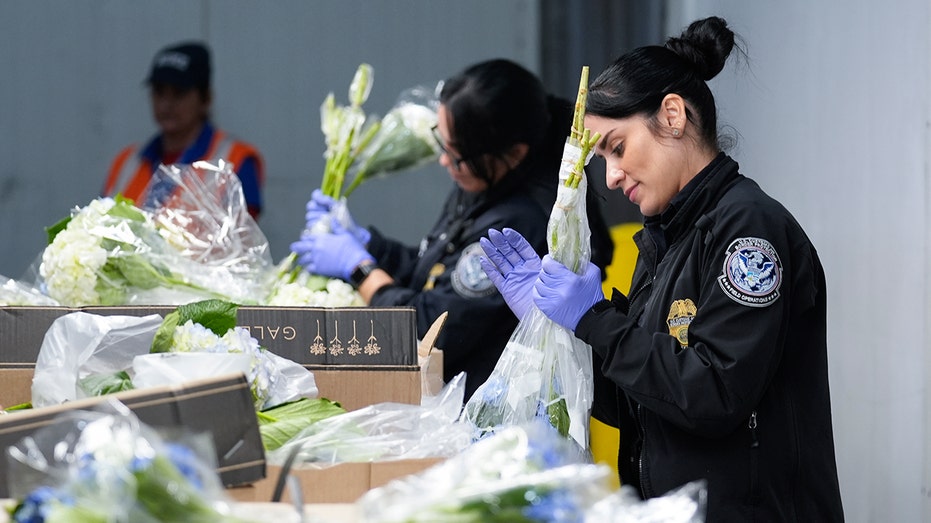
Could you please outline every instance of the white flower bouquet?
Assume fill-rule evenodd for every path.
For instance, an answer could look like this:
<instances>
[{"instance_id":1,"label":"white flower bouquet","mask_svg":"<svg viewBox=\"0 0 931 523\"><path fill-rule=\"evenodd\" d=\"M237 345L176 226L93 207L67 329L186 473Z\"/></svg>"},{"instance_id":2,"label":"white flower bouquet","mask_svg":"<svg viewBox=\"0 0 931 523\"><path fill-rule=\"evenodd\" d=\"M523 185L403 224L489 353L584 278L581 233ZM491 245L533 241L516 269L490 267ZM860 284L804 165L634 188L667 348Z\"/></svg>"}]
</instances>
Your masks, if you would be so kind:
<instances>
[{"instance_id":1,"label":"white flower bouquet","mask_svg":"<svg viewBox=\"0 0 931 523\"><path fill-rule=\"evenodd\" d=\"M434 90L419 86L403 91L392 109L382 119L374 114L366 114L362 107L371 92L374 74L371 65L362 63L357 69L348 91L349 106L337 104L334 94L330 92L321 106L321 127L326 143L324 170L320 187L322 193L336 201L330 212L331 217L350 231L353 227L347 206L347 199L364 181L418 167L437 159L441 151L430 131L436 123L437 102ZM292 253L280 262L266 302L275 305L339 307L365 305L358 293L342 281L308 274L296 264L296 256ZM330 230L329 220L319 220L316 230L305 230L302 234L326 233Z\"/></svg>"},{"instance_id":2,"label":"white flower bouquet","mask_svg":"<svg viewBox=\"0 0 931 523\"><path fill-rule=\"evenodd\" d=\"M590 415L593 392L592 362L591 347L577 338L572 332L549 319L535 305L531 307L516 328L488 380L478 388L465 405L462 418L474 425L476 439L481 438L501 427L525 423L537 418L544 418L563 435L572 437L581 447L588 448ZM572 128L564 149L559 178L561 182L548 224L548 248L552 257L578 273L586 267L591 257L590 234L586 210L587 181L583 170L591 156L590 151L599 136L592 137L584 126L584 110L588 81L588 67L582 73Z\"/></svg>"},{"instance_id":3,"label":"white flower bouquet","mask_svg":"<svg viewBox=\"0 0 931 523\"><path fill-rule=\"evenodd\" d=\"M131 201L119 197L95 199L86 207L74 210L71 216L48 228L49 244L43 252L39 273L49 296L65 306L102 305L129 304L151 289L167 288L198 296L209 295L209 291L194 284L173 270L172 259L178 255L160 235L149 215L133 205Z\"/></svg>"},{"instance_id":4,"label":"white flower bouquet","mask_svg":"<svg viewBox=\"0 0 931 523\"><path fill-rule=\"evenodd\" d=\"M430 522L480 523L496 521L535 522L583 522L586 509L610 494L610 470L606 465L589 463L579 449L544 423L537 422L522 426L512 426L472 445L459 454L423 472L396 480L366 493L356 502L365 522Z\"/></svg>"},{"instance_id":5,"label":"white flower bouquet","mask_svg":"<svg viewBox=\"0 0 931 523\"><path fill-rule=\"evenodd\" d=\"M328 95L321 107L321 126L327 147L325 153L326 160L321 188L324 194L335 199L346 198L363 182L375 176L411 169L437 159L440 151L431 131L436 122L437 101L434 92L424 87L415 87L402 92L394 107L382 118L363 112L362 105L367 101L373 82L373 68L367 64L360 64L350 85L348 106L338 105L332 92Z\"/></svg>"},{"instance_id":6,"label":"white flower bouquet","mask_svg":"<svg viewBox=\"0 0 931 523\"><path fill-rule=\"evenodd\" d=\"M246 212L238 179L228 165L214 166L205 161L191 166L160 166L149 187L162 193L158 206L137 208L132 201L121 197L96 199L47 229L49 240L39 267L40 285L49 296L65 306L147 304L175 305L210 298L218 298L254 305L263 294L272 265L267 240Z\"/></svg>"},{"instance_id":7,"label":"white flower bouquet","mask_svg":"<svg viewBox=\"0 0 931 523\"><path fill-rule=\"evenodd\" d=\"M262 304L272 306L292 306L327 307L331 308L365 306L364 301L359 293L349 284L342 280L309 273L297 264L296 257L293 253L280 262L276 271L276 277L272 278L267 295Z\"/></svg>"}]
</instances>

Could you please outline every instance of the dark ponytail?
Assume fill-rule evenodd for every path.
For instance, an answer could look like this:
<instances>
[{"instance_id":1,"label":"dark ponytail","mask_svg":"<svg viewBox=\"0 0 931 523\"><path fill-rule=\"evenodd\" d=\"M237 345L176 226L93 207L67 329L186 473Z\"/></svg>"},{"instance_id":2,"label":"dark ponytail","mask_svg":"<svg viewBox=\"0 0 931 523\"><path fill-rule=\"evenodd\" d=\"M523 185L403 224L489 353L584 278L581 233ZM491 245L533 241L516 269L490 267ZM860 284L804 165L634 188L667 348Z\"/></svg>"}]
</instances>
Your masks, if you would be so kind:
<instances>
[{"instance_id":1,"label":"dark ponytail","mask_svg":"<svg viewBox=\"0 0 931 523\"><path fill-rule=\"evenodd\" d=\"M669 38L664 46L646 46L635 49L621 56L591 83L586 106L587 114L611 118L625 118L641 114L654 123L661 102L666 95L676 93L687 101L687 118L698 130L704 144L718 150L717 111L713 95L706 82L720 73L735 46L735 34L728 28L725 20L716 16L692 22L680 36Z\"/></svg>"}]
</instances>

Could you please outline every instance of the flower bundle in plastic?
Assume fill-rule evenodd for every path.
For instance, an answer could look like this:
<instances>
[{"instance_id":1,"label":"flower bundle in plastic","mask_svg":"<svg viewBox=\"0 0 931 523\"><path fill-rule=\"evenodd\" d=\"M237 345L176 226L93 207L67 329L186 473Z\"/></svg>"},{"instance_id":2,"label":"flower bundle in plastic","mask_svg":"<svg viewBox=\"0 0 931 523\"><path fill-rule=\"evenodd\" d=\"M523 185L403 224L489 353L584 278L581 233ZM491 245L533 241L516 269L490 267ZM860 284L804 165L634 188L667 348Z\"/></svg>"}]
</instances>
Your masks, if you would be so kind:
<instances>
[{"instance_id":1,"label":"flower bundle in plastic","mask_svg":"<svg viewBox=\"0 0 931 523\"><path fill-rule=\"evenodd\" d=\"M420 521L461 523L497 521L550 522L582 522L585 509L609 494L611 470L606 465L588 463L577 447L557 434L549 425L538 421L524 426L509 427L472 445L459 454L419 474L400 479L368 492L357 502L365 521L380 522Z\"/></svg>"},{"instance_id":2,"label":"flower bundle in plastic","mask_svg":"<svg viewBox=\"0 0 931 523\"><path fill-rule=\"evenodd\" d=\"M115 315L103 316L79 311L56 318L47 332L37 358L32 390L32 404L37 407L55 405L71 400L125 390L170 384L239 371L248 377L257 411L304 398L315 398L318 392L312 373L302 365L265 350L246 330L235 326L237 305L219 300L206 300L180 306L163 318L157 314L141 317Z\"/></svg>"},{"instance_id":3,"label":"flower bundle in plastic","mask_svg":"<svg viewBox=\"0 0 931 523\"><path fill-rule=\"evenodd\" d=\"M163 193L155 207L139 208L130 200L120 197L95 199L83 208L75 208L70 215L47 229L49 242L42 255L39 287L54 300L65 306L149 304L180 304L210 298L221 298L240 303L259 303L271 265L267 240L246 211L236 174L227 166L198 162L192 166L160 166L149 186Z\"/></svg>"},{"instance_id":4,"label":"flower bundle in plastic","mask_svg":"<svg viewBox=\"0 0 931 523\"><path fill-rule=\"evenodd\" d=\"M418 85L403 91L392 109L383 117L365 113L362 107L368 99L372 87L374 71L370 65L363 63L357 69L348 90L349 105L339 105L331 92L320 107L321 127L325 140L325 164L320 188L322 193L336 201L330 212L331 221L319 220L315 229L302 231L304 235L330 232L332 220L349 230L353 227L347 206L347 198L365 181L416 168L437 159L441 151L430 130L436 123L437 101L433 90ZM341 280L308 274L297 263L293 253L280 262L268 299L268 304L334 307L362 306L364 302L353 288Z\"/></svg>"},{"instance_id":5,"label":"flower bundle in plastic","mask_svg":"<svg viewBox=\"0 0 931 523\"><path fill-rule=\"evenodd\" d=\"M362 63L358 68L349 87L349 106L338 105L332 92L328 95L321 107L321 126L326 144L324 172L321 187L322 193L337 200L348 197L361 183L375 176L411 169L437 159L440 153L438 145L432 136L431 129L436 123L436 100L433 92L423 87L415 87L402 92L394 107L383 118L363 112L362 106L367 100L372 89L374 71L370 65Z\"/></svg>"},{"instance_id":6,"label":"flower bundle in plastic","mask_svg":"<svg viewBox=\"0 0 931 523\"><path fill-rule=\"evenodd\" d=\"M142 423L122 403L112 400L93 410L68 412L6 450L10 462L11 494L18 502L10 515L15 522L66 521L76 523L94 522L167 521L231 522L242 521L233 515L222 484L215 470L212 443L209 437L190 436L184 443L165 441L153 429Z\"/></svg>"},{"instance_id":7,"label":"flower bundle in plastic","mask_svg":"<svg viewBox=\"0 0 931 523\"><path fill-rule=\"evenodd\" d=\"M514 331L488 380L480 386L466 404L462 417L474 425L476 440L500 428L528 422L536 418L544 418L563 435L572 437L582 448L589 448L589 423L593 392L592 362L591 347L577 338L572 332L549 319L535 306L531 306ZM559 176L561 182L548 224L548 246L551 257L577 272L584 270L591 257L590 232L586 210L587 181L583 170L591 156L590 151L598 136L591 137L583 127L585 99L588 81L588 67L582 73L573 124L565 146Z\"/></svg>"}]
</instances>

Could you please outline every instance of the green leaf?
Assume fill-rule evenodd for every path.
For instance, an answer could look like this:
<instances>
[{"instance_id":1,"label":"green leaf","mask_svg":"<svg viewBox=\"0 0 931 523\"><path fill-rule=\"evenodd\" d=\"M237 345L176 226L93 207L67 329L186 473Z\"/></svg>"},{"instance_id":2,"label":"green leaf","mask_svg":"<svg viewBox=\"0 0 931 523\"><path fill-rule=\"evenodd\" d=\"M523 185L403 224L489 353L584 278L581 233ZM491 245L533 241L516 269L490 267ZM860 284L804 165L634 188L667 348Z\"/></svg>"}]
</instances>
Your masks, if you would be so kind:
<instances>
[{"instance_id":1,"label":"green leaf","mask_svg":"<svg viewBox=\"0 0 931 523\"><path fill-rule=\"evenodd\" d=\"M567 405L565 398L561 398L557 401L547 406L547 412L550 424L564 437L568 437L569 433L570 421Z\"/></svg>"},{"instance_id":2,"label":"green leaf","mask_svg":"<svg viewBox=\"0 0 931 523\"><path fill-rule=\"evenodd\" d=\"M62 231L65 230L72 219L73 218L69 216L60 220L54 224L50 226L45 228L47 233L47 237L48 245L52 243L57 235Z\"/></svg>"},{"instance_id":3,"label":"green leaf","mask_svg":"<svg viewBox=\"0 0 931 523\"><path fill-rule=\"evenodd\" d=\"M183 521L207 523L236 521L227 518L211 506L203 492L197 489L169 458L162 456L155 456L148 467L134 471L137 488L136 498L140 508L144 509L143 514L152 516L155 521Z\"/></svg>"},{"instance_id":4,"label":"green leaf","mask_svg":"<svg viewBox=\"0 0 931 523\"><path fill-rule=\"evenodd\" d=\"M190 320L201 325L210 330L218 336L223 336L228 331L236 326L238 305L224 300L216 299L208 299L179 306L177 310L180 316L179 326Z\"/></svg>"},{"instance_id":5,"label":"green leaf","mask_svg":"<svg viewBox=\"0 0 931 523\"><path fill-rule=\"evenodd\" d=\"M115 373L100 375L96 374L88 376L79 380L78 385L88 396L99 396L134 389L131 379L127 372L120 371Z\"/></svg>"},{"instance_id":6,"label":"green leaf","mask_svg":"<svg viewBox=\"0 0 931 523\"><path fill-rule=\"evenodd\" d=\"M150 348L150 353L159 353L170 352L175 330L179 324L180 314L177 309L165 316L163 321L157 330Z\"/></svg>"},{"instance_id":7,"label":"green leaf","mask_svg":"<svg viewBox=\"0 0 931 523\"><path fill-rule=\"evenodd\" d=\"M220 299L209 299L182 305L170 313L166 315L162 323L156 332L149 353L169 352L173 345L173 338L176 327L185 324L188 320L201 325L210 330L218 336L223 336L228 331L236 326L238 305Z\"/></svg>"},{"instance_id":8,"label":"green leaf","mask_svg":"<svg viewBox=\"0 0 931 523\"><path fill-rule=\"evenodd\" d=\"M168 276L167 272L156 267L141 256L133 254L110 258L107 263L117 269L131 286L137 287L143 289L149 289L157 287L163 284Z\"/></svg>"},{"instance_id":9,"label":"green leaf","mask_svg":"<svg viewBox=\"0 0 931 523\"><path fill-rule=\"evenodd\" d=\"M145 217L142 211L135 206L133 200L117 195L115 199L116 204L106 213L109 215L115 217L123 218L138 222L142 222L145 221Z\"/></svg>"},{"instance_id":10,"label":"green leaf","mask_svg":"<svg viewBox=\"0 0 931 523\"><path fill-rule=\"evenodd\" d=\"M259 416L260 432L265 449L269 451L279 448L306 427L321 420L347 412L339 403L325 398L312 399L308 398L302 398L296 401L283 404L260 412Z\"/></svg>"}]
</instances>

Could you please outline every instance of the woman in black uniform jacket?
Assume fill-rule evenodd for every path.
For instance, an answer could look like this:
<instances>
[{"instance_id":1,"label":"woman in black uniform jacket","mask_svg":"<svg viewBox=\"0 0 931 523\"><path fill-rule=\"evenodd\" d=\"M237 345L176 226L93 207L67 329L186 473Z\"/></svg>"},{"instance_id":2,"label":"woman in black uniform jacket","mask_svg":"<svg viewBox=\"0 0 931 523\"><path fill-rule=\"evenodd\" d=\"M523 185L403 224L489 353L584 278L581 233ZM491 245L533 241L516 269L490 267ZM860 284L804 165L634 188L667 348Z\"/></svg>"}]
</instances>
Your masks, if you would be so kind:
<instances>
[{"instance_id":1,"label":"woman in black uniform jacket","mask_svg":"<svg viewBox=\"0 0 931 523\"><path fill-rule=\"evenodd\" d=\"M615 291L611 300L605 300L595 266L580 276L546 256L540 265L518 236L491 231L482 244L488 257L483 266L511 303L532 300L542 312L592 346L601 381L595 392L595 414L620 428L619 470L622 483L637 487L644 498L657 496L693 480L707 480L707 521L842 521L843 517L834 453L826 349L826 281L816 250L790 212L738 171L738 164L719 149L714 99L706 83L721 71L734 46L734 35L721 18L714 17L694 22L680 37L669 39L665 46L640 47L622 56L590 85L585 126L602 136L594 152L605 159L607 188L621 190L644 214L644 227L634 238L640 250L628 298ZM510 280L529 284L507 285Z\"/></svg>"},{"instance_id":2,"label":"woman in black uniform jacket","mask_svg":"<svg viewBox=\"0 0 931 523\"><path fill-rule=\"evenodd\" d=\"M373 227L308 237L291 245L301 264L313 273L343 278L354 283L369 306L413 306L416 310L419 337L424 335L435 319L446 310L449 314L436 346L444 351L444 380L466 371L466 399L488 378L518 321L479 265L481 250L478 241L489 228L511 228L521 232L539 253L546 252L546 226L554 202L563 145L571 127L573 104L547 95L538 77L512 61L497 59L475 64L443 83L435 135L444 152L439 159L455 183L447 198L441 216L417 248L389 239ZM596 200L589 202L594 261L602 270L612 260L613 244ZM316 193L308 204L308 219L313 223L331 206L333 201Z\"/></svg>"}]
</instances>

